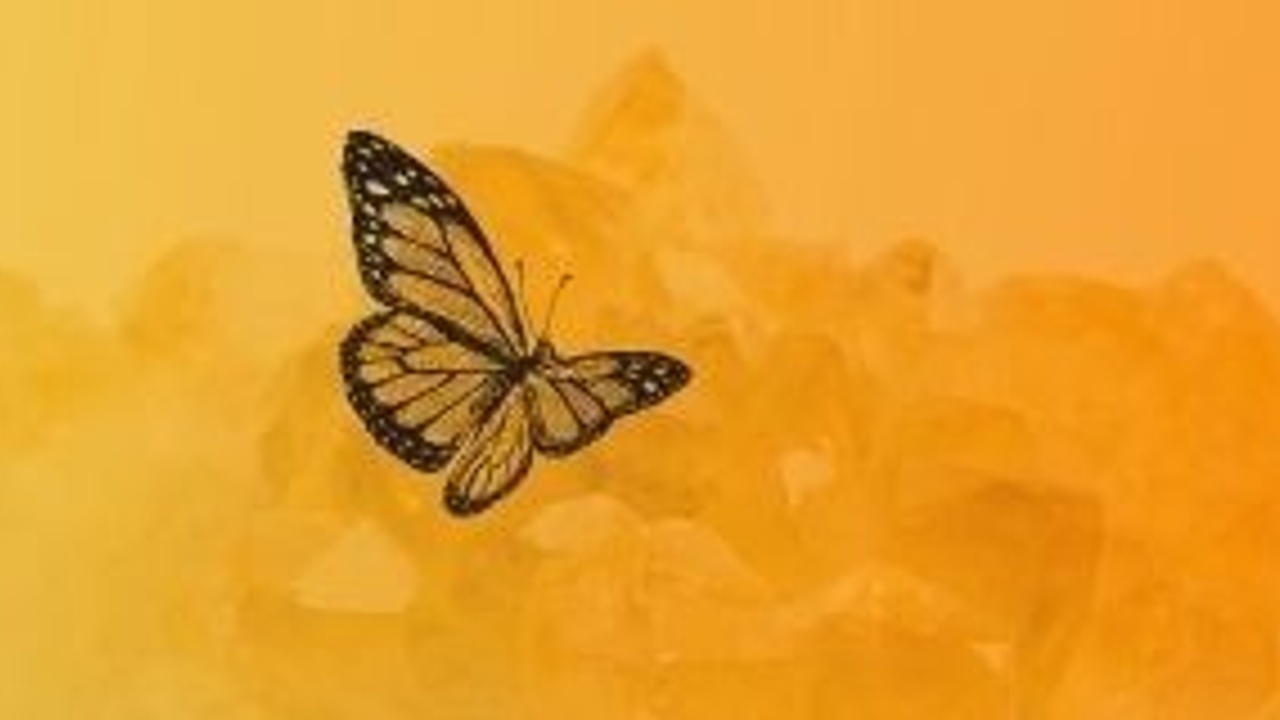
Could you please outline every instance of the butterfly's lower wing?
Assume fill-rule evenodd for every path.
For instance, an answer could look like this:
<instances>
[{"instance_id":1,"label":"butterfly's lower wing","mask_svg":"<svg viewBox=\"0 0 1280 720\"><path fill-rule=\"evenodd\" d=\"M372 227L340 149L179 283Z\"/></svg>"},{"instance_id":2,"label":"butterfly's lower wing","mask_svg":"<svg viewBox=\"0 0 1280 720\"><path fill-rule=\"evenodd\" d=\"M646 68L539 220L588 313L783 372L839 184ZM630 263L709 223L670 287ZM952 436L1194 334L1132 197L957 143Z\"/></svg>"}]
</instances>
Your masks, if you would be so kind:
<instances>
[{"instance_id":1,"label":"butterfly's lower wing","mask_svg":"<svg viewBox=\"0 0 1280 720\"><path fill-rule=\"evenodd\" d=\"M444 497L446 508L455 515L464 516L481 512L513 490L528 472L533 456L530 424L526 406L520 393L511 391L464 442L448 471Z\"/></svg>"},{"instance_id":2,"label":"butterfly's lower wing","mask_svg":"<svg viewBox=\"0 0 1280 720\"><path fill-rule=\"evenodd\" d=\"M549 455L565 455L581 448L602 436L615 419L656 404L682 388L691 378L691 370L680 360L660 353L637 351L619 351L588 354L551 362L548 366L530 374L524 392L530 418L533 442L538 450Z\"/></svg>"},{"instance_id":3,"label":"butterfly's lower wing","mask_svg":"<svg viewBox=\"0 0 1280 720\"><path fill-rule=\"evenodd\" d=\"M525 331L509 286L480 227L461 200L443 180L395 144L369 132L350 132L343 154L343 170L353 217L353 232L362 279L371 296L388 306L430 316L442 330L457 340L499 358L511 360L525 352Z\"/></svg>"},{"instance_id":4,"label":"butterfly's lower wing","mask_svg":"<svg viewBox=\"0 0 1280 720\"><path fill-rule=\"evenodd\" d=\"M502 364L489 356L453 339L429 319L403 311L388 311L368 317L352 329L341 345L341 367L350 402L366 427L379 444L415 468L430 472L443 468L467 438L475 434L511 393L512 383Z\"/></svg>"}]
</instances>

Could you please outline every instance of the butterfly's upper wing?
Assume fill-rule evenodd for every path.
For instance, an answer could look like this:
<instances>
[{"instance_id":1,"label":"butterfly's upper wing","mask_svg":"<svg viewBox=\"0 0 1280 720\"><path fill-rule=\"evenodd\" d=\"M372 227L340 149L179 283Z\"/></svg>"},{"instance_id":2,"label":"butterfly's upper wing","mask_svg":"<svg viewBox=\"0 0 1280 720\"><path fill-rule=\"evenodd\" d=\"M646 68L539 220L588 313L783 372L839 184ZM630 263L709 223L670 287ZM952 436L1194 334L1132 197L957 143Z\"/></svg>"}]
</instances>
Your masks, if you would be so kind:
<instances>
[{"instance_id":1,"label":"butterfly's upper wing","mask_svg":"<svg viewBox=\"0 0 1280 720\"><path fill-rule=\"evenodd\" d=\"M603 435L615 419L658 403L683 387L691 377L691 370L678 359L656 352L619 351L587 354L563 360L553 360L529 375L523 388L530 417L533 443L538 450L549 455L565 455L583 447Z\"/></svg>"},{"instance_id":2,"label":"butterfly's upper wing","mask_svg":"<svg viewBox=\"0 0 1280 720\"><path fill-rule=\"evenodd\" d=\"M426 316L449 337L498 359L513 360L526 352L526 334L510 288L481 229L462 202L440 178L398 146L369 132L357 131L348 135L343 158L343 170L353 217L353 231L362 279L371 296L389 306Z\"/></svg>"},{"instance_id":3,"label":"butterfly's upper wing","mask_svg":"<svg viewBox=\"0 0 1280 720\"><path fill-rule=\"evenodd\" d=\"M481 428L512 393L513 381L501 362L450 337L435 323L413 313L393 310L371 316L353 328L341 345L341 368L350 401L368 430L380 444L412 466L427 472L438 470Z\"/></svg>"}]
</instances>

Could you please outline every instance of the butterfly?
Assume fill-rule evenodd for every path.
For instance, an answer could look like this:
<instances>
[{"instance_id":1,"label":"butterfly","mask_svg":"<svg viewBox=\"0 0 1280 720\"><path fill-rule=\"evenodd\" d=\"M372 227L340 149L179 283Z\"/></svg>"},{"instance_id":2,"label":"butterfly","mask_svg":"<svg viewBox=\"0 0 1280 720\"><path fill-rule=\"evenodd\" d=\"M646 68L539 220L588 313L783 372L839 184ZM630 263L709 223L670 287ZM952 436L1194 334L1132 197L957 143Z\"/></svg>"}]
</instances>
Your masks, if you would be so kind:
<instances>
[{"instance_id":1,"label":"butterfly","mask_svg":"<svg viewBox=\"0 0 1280 720\"><path fill-rule=\"evenodd\" d=\"M444 505L453 515L466 516L481 512L511 492L529 472L535 453L557 458L575 452L603 436L615 420L658 403L688 384L692 370L675 357L652 351L609 351L562 357L546 337L554 304L568 277L561 277L540 332L535 335L482 229L456 193L437 175L399 146L368 131L353 131L347 135L342 163L360 275L367 292L384 308L355 325L340 344L341 371L350 404L377 443L413 468L426 472L445 471Z\"/></svg>"}]
</instances>

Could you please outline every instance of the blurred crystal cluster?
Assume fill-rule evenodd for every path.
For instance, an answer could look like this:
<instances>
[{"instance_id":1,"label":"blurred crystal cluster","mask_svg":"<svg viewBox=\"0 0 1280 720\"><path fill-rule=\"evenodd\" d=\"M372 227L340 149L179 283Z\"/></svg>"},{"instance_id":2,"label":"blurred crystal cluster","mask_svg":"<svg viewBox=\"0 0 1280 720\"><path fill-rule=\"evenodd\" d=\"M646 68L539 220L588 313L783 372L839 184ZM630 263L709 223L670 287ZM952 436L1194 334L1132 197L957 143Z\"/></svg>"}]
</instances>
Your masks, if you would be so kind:
<instances>
[{"instance_id":1,"label":"blurred crystal cluster","mask_svg":"<svg viewBox=\"0 0 1280 720\"><path fill-rule=\"evenodd\" d=\"M342 397L334 346L365 306L344 236L288 244L186 243L154 265L104 328L42 301L37 284L0 276L0 717L22 718L279 720L738 718L1216 720L1277 718L1280 522L1280 327L1256 297L1213 262L1192 263L1145 288L1047 272L971 289L944 253L925 241L904 241L871 258L781 234L729 139L656 57L643 57L598 97L561 158L474 146L437 148L432 160L469 200L508 263L521 256L532 270L534 307L562 269L576 274L556 337L563 348L659 347L689 360L698 375L686 392L567 461L542 462L512 499L473 522L454 521L439 508L439 483L388 458L364 435Z\"/></svg>"}]
</instances>

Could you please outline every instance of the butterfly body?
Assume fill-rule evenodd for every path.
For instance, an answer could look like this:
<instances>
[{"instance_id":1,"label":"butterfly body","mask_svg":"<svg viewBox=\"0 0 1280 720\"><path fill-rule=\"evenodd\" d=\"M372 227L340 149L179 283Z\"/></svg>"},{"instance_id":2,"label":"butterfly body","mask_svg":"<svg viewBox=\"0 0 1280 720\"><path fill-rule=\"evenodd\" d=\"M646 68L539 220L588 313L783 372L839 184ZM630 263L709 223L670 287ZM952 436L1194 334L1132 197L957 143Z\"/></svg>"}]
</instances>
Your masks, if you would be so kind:
<instances>
[{"instance_id":1,"label":"butterfly body","mask_svg":"<svg viewBox=\"0 0 1280 720\"><path fill-rule=\"evenodd\" d=\"M528 472L535 452L554 457L570 454L601 437L617 418L656 404L684 386L692 375L686 364L670 356L652 351L607 351L567 357L559 354L544 334L536 337L519 311L513 293L481 228L455 193L442 180L406 152L370 132L352 132L344 150L343 170L353 215L353 232L362 279L371 296L388 307L354 326L339 349L349 401L376 442L408 464L425 472L446 471L445 506L457 516L480 512L510 492Z\"/></svg>"},{"instance_id":2,"label":"butterfly body","mask_svg":"<svg viewBox=\"0 0 1280 720\"><path fill-rule=\"evenodd\" d=\"M538 372L550 373L554 371L559 360L553 346L545 340L539 340L533 351L515 360L510 366L510 371L516 381L523 380L529 373Z\"/></svg>"}]
</instances>

